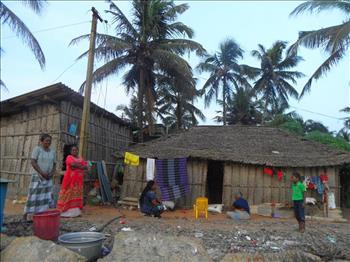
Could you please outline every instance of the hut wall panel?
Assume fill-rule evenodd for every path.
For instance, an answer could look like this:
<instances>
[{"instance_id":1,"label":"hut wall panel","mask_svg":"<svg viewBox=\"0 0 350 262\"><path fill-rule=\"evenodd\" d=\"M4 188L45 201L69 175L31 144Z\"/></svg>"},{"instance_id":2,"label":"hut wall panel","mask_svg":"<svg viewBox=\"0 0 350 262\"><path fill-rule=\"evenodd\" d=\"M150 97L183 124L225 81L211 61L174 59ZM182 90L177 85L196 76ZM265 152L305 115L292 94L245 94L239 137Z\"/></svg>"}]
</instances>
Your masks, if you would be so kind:
<instances>
[{"instance_id":1,"label":"hut wall panel","mask_svg":"<svg viewBox=\"0 0 350 262\"><path fill-rule=\"evenodd\" d=\"M222 200L223 198L223 203L227 208L227 205L230 205L232 188L232 165L228 164L225 164L224 166L224 170L223 187L223 195Z\"/></svg>"},{"instance_id":2,"label":"hut wall panel","mask_svg":"<svg viewBox=\"0 0 350 262\"><path fill-rule=\"evenodd\" d=\"M263 200L264 193L263 186L263 181L264 179L263 168L259 166L257 167L256 168L256 186L255 191L254 200L253 204L258 204L262 202Z\"/></svg>"},{"instance_id":3,"label":"hut wall panel","mask_svg":"<svg viewBox=\"0 0 350 262\"><path fill-rule=\"evenodd\" d=\"M248 194L248 189L249 191L248 184L249 166L245 165L244 165L240 167L240 183L241 191L245 198L247 198Z\"/></svg>"},{"instance_id":4,"label":"hut wall panel","mask_svg":"<svg viewBox=\"0 0 350 262\"><path fill-rule=\"evenodd\" d=\"M1 143L2 147L0 156L2 160L0 168L1 177L7 178L17 181L9 185L9 196L13 197L27 194L30 181L32 168L30 163L31 159L31 153L34 147L38 145L40 134L44 132L51 134L53 138L52 148L57 150L58 134L55 123L59 120L59 110L55 105L42 103L44 104L33 106L11 116L1 117Z\"/></svg>"}]
</instances>

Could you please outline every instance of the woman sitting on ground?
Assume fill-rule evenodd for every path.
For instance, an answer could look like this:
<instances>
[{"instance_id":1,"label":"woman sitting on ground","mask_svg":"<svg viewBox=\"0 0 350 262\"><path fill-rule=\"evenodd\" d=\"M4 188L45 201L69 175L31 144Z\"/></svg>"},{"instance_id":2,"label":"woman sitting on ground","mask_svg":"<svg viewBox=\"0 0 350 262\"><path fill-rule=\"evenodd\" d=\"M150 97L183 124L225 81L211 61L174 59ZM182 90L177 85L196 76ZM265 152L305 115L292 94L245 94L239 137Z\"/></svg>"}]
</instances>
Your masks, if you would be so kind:
<instances>
[{"instance_id":1,"label":"woman sitting on ground","mask_svg":"<svg viewBox=\"0 0 350 262\"><path fill-rule=\"evenodd\" d=\"M61 212L61 217L76 217L80 215L83 207L83 189L84 173L88 169L87 164L83 159L78 156L78 147L74 145L71 148L71 153L66 159L66 172L65 172L58 200L57 207Z\"/></svg>"},{"instance_id":2,"label":"woman sitting on ground","mask_svg":"<svg viewBox=\"0 0 350 262\"><path fill-rule=\"evenodd\" d=\"M233 203L232 208L233 212L227 212L227 214L230 218L238 220L243 220L250 219L250 210L248 202L244 199L242 194L241 192L237 192L235 195L235 200Z\"/></svg>"},{"instance_id":3,"label":"woman sitting on ground","mask_svg":"<svg viewBox=\"0 0 350 262\"><path fill-rule=\"evenodd\" d=\"M162 203L157 199L156 194L156 186L155 182L151 180L147 182L147 184L142 193L139 200L140 208L141 212L148 216L152 216L160 218L161 216L160 217L161 214L164 210Z\"/></svg>"}]
</instances>

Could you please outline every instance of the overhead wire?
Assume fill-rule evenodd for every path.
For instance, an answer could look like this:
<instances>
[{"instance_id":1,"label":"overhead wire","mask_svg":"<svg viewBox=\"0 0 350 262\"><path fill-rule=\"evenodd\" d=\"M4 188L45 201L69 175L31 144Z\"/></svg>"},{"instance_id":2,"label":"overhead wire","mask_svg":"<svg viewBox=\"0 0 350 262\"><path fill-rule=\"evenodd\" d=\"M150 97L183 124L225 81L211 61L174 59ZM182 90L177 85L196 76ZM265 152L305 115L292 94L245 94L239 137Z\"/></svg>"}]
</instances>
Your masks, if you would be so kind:
<instances>
[{"instance_id":1,"label":"overhead wire","mask_svg":"<svg viewBox=\"0 0 350 262\"><path fill-rule=\"evenodd\" d=\"M34 31L32 31L33 34L38 33L40 33L50 31L58 30L64 28L70 27L82 24L91 23L91 21L83 21L81 22L75 23L63 25L50 28L42 29ZM11 36L3 37L2 40L4 40L17 37L17 35L13 35Z\"/></svg>"}]
</instances>

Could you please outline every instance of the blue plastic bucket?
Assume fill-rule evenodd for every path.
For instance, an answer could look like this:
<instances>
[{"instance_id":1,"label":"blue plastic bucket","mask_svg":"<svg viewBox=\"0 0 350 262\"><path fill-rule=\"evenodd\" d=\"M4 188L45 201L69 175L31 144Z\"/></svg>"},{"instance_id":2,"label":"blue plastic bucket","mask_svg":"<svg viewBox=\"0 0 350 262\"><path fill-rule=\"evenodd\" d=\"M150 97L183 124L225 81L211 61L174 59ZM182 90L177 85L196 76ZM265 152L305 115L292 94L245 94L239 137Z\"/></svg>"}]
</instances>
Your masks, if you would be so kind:
<instances>
[{"instance_id":1,"label":"blue plastic bucket","mask_svg":"<svg viewBox=\"0 0 350 262\"><path fill-rule=\"evenodd\" d=\"M0 179L0 228L2 232L4 230L3 226L4 210L6 198L7 188L8 183L11 183L15 181L3 179Z\"/></svg>"}]
</instances>

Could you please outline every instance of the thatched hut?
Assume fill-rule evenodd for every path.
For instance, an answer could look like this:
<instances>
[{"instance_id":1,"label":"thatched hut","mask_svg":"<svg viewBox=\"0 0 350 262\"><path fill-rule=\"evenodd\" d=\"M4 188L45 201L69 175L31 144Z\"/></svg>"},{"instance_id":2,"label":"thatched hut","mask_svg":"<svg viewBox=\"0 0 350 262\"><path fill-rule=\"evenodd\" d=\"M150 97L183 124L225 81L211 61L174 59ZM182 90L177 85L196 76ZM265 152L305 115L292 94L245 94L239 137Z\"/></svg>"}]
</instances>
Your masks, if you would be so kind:
<instances>
[{"instance_id":1,"label":"thatched hut","mask_svg":"<svg viewBox=\"0 0 350 262\"><path fill-rule=\"evenodd\" d=\"M146 158L152 158L167 159L181 157L186 157L190 190L190 195L181 201L182 206L190 207L198 196L207 196L210 203L222 203L229 207L236 191L241 191L251 204L259 204L273 201L283 203L291 202L291 186L290 177L293 172L297 171L304 176L318 175L322 172L326 172L329 177L330 188L335 194L337 204L339 205L340 193L340 183L339 172L342 165L350 162L350 153L334 150L326 146L294 135L280 129L265 127L231 126L202 126L193 128L188 131L166 136L156 140L130 147L129 151L139 155L142 159L141 164L137 167L128 166L125 171L122 197L137 197L145 184ZM263 167L280 170L285 174L286 179L279 181L277 177L263 174Z\"/></svg>"},{"instance_id":2,"label":"thatched hut","mask_svg":"<svg viewBox=\"0 0 350 262\"><path fill-rule=\"evenodd\" d=\"M15 180L17 183L11 184L9 190L11 194L26 195L28 186L30 181L31 169L30 158L32 150L39 142L39 135L42 133L49 133L53 138L53 142L52 147L56 150L59 164L56 171L65 169L64 161L72 144L78 143L79 129L82 114L83 96L64 85L59 83L53 85L22 95L1 102L1 156L0 169L1 177ZM122 149L128 146L132 140L132 135L130 125L123 121L115 115L92 103L88 129L89 135L87 153L87 159L96 161L105 160L108 168L115 164L114 152ZM57 176L61 173L57 172Z\"/></svg>"}]
</instances>

